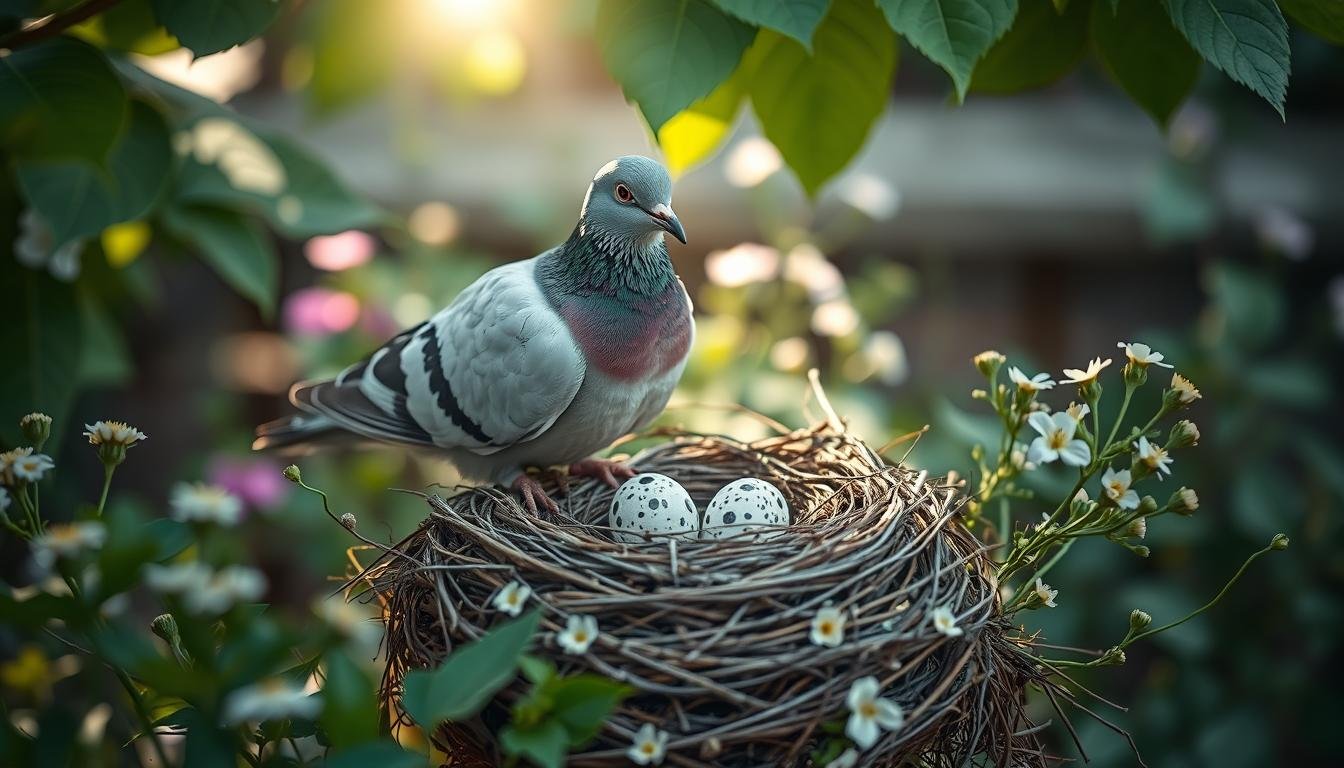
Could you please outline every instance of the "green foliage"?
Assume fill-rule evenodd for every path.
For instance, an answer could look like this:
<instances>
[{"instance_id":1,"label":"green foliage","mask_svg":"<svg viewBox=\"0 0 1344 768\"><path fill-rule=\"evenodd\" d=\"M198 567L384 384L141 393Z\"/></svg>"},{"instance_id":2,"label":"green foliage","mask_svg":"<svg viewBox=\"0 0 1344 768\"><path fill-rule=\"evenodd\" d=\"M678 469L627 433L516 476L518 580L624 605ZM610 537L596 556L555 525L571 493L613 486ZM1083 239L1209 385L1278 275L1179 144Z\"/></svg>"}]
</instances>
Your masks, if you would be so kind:
<instances>
[{"instance_id":1,"label":"green foliage","mask_svg":"<svg viewBox=\"0 0 1344 768\"><path fill-rule=\"evenodd\" d=\"M69 411L76 388L76 377L70 374L78 370L82 330L75 288L48 275L20 266L12 257L0 258L0 306L11 309L10 322L5 323L0 339L6 352L6 364L0 366L0 404L4 405L0 418L0 439L7 448L20 445L18 418L31 410L41 410L56 419L63 419Z\"/></svg>"},{"instance_id":2,"label":"green foliage","mask_svg":"<svg viewBox=\"0 0 1344 768\"><path fill-rule=\"evenodd\" d=\"M269 315L275 303L278 286L277 258L269 237L251 220L233 211L200 205L185 205L168 209L164 215L164 224L172 234L196 247L204 260L234 289L254 302L264 315Z\"/></svg>"},{"instance_id":3,"label":"green foliage","mask_svg":"<svg viewBox=\"0 0 1344 768\"><path fill-rule=\"evenodd\" d=\"M761 31L744 64L749 71L751 100L764 132L797 175L808 193L814 195L826 181L843 168L858 151L885 106L897 58L897 41L878 10L869 4L836 1L814 37L814 49L811 54L795 40L768 30Z\"/></svg>"},{"instance_id":4,"label":"green foliage","mask_svg":"<svg viewBox=\"0 0 1344 768\"><path fill-rule=\"evenodd\" d=\"M817 27L825 16L832 0L714 0L718 6L729 13L751 24L776 31L792 38L811 51L813 35Z\"/></svg>"},{"instance_id":5,"label":"green foliage","mask_svg":"<svg viewBox=\"0 0 1344 768\"><path fill-rule=\"evenodd\" d=\"M20 157L43 158L76 158L97 164L102 163L120 134L127 105L125 91L101 53L90 45L74 39L61 37L0 57L0 137L6 150Z\"/></svg>"},{"instance_id":6,"label":"green foliage","mask_svg":"<svg viewBox=\"0 0 1344 768\"><path fill-rule=\"evenodd\" d=\"M106 11L71 29L71 33L90 43L105 49L155 55L179 48L178 41L159 24L150 0L122 0Z\"/></svg>"},{"instance_id":7,"label":"green foliage","mask_svg":"<svg viewBox=\"0 0 1344 768\"><path fill-rule=\"evenodd\" d=\"M379 46L395 44L396 31L392 22L396 15L388 13L383 3L371 3L366 0L328 0L311 6L313 73L307 92L310 104L319 114L335 112L369 97L389 82L393 72L394 58L390 56L351 56L352 51L375 49Z\"/></svg>"},{"instance_id":8,"label":"green foliage","mask_svg":"<svg viewBox=\"0 0 1344 768\"><path fill-rule=\"evenodd\" d=\"M733 72L755 33L753 28L721 12L705 0L606 0L600 5L595 33L607 69L621 86L627 98L636 103L654 132L680 111L707 95Z\"/></svg>"},{"instance_id":9,"label":"green foliage","mask_svg":"<svg viewBox=\"0 0 1344 768\"><path fill-rule=\"evenodd\" d=\"M1017 0L880 0L879 4L893 28L922 53L947 71L953 80L958 101L965 97L976 63L1009 28L1017 13Z\"/></svg>"},{"instance_id":10,"label":"green foliage","mask_svg":"<svg viewBox=\"0 0 1344 768\"><path fill-rule=\"evenodd\" d=\"M1337 0L1277 0L1281 10L1295 21L1317 36L1337 45L1344 45L1344 3Z\"/></svg>"},{"instance_id":11,"label":"green foliage","mask_svg":"<svg viewBox=\"0 0 1344 768\"><path fill-rule=\"evenodd\" d=\"M527 757L541 768L560 768L564 763L564 756L572 749L584 746L594 738L609 715L634 689L596 675L584 674L560 677L550 663L538 658L524 656L520 663L524 675L533 684L530 691L514 705L512 723L501 732L501 743L506 753L512 756Z\"/></svg>"},{"instance_id":12,"label":"green foliage","mask_svg":"<svg viewBox=\"0 0 1344 768\"><path fill-rule=\"evenodd\" d=\"M283 5L277 0L153 0L154 9L160 23L184 46L190 49L198 57L228 49L246 42L262 33L274 21Z\"/></svg>"},{"instance_id":13,"label":"green foliage","mask_svg":"<svg viewBox=\"0 0 1344 768\"><path fill-rule=\"evenodd\" d=\"M1075 0L1060 14L1049 0L1021 0L1017 18L1011 29L988 51L976 67L971 84L971 90L989 93L1008 93L1045 86L1063 77L1081 60L1086 50L1090 1Z\"/></svg>"},{"instance_id":14,"label":"green foliage","mask_svg":"<svg viewBox=\"0 0 1344 768\"><path fill-rule=\"evenodd\" d=\"M1200 59L1175 29L1161 7L1156 2L1126 2L1113 11L1109 6L1096 2L1091 13L1091 34L1098 55L1108 71L1130 97L1164 128L1194 86L1200 72Z\"/></svg>"},{"instance_id":15,"label":"green foliage","mask_svg":"<svg viewBox=\"0 0 1344 768\"><path fill-rule=\"evenodd\" d=\"M326 654L325 660L325 678L323 688L327 698L320 718L320 722L332 746L337 749L353 747L377 740L379 735L377 697L373 683L343 649Z\"/></svg>"},{"instance_id":16,"label":"green foliage","mask_svg":"<svg viewBox=\"0 0 1344 768\"><path fill-rule=\"evenodd\" d=\"M1274 0L1163 0L1174 25L1204 58L1238 82L1250 88L1269 102L1283 118L1290 67L1287 25Z\"/></svg>"}]
</instances>

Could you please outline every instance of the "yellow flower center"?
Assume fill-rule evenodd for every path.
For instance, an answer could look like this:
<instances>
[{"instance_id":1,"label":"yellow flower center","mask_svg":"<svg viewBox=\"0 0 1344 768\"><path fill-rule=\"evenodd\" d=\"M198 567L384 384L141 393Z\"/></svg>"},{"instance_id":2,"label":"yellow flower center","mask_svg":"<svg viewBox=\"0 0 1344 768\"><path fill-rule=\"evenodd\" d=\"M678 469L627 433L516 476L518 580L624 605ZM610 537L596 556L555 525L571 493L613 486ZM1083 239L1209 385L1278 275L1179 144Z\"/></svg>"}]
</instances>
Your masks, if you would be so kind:
<instances>
[{"instance_id":1,"label":"yellow flower center","mask_svg":"<svg viewBox=\"0 0 1344 768\"><path fill-rule=\"evenodd\" d=\"M654 743L646 741L640 745L640 751L645 755L653 755L656 748Z\"/></svg>"},{"instance_id":2,"label":"yellow flower center","mask_svg":"<svg viewBox=\"0 0 1344 768\"><path fill-rule=\"evenodd\" d=\"M506 602L510 605L517 605L519 601L519 597L517 592L512 592L507 595Z\"/></svg>"},{"instance_id":3,"label":"yellow flower center","mask_svg":"<svg viewBox=\"0 0 1344 768\"><path fill-rule=\"evenodd\" d=\"M1067 440L1063 431L1057 430L1051 433L1048 439L1048 443L1051 449L1058 450L1062 448L1067 444Z\"/></svg>"},{"instance_id":4,"label":"yellow flower center","mask_svg":"<svg viewBox=\"0 0 1344 768\"><path fill-rule=\"evenodd\" d=\"M859 708L859 714L863 717L869 719L875 718L877 714L877 708L875 702L867 701L861 704Z\"/></svg>"},{"instance_id":5,"label":"yellow flower center","mask_svg":"<svg viewBox=\"0 0 1344 768\"><path fill-rule=\"evenodd\" d=\"M574 632L574 641L577 643L583 643L587 641L588 637L586 632L582 630Z\"/></svg>"},{"instance_id":6,"label":"yellow flower center","mask_svg":"<svg viewBox=\"0 0 1344 768\"><path fill-rule=\"evenodd\" d=\"M829 621L822 621L819 626L821 634L829 635L834 633L834 624Z\"/></svg>"}]
</instances>

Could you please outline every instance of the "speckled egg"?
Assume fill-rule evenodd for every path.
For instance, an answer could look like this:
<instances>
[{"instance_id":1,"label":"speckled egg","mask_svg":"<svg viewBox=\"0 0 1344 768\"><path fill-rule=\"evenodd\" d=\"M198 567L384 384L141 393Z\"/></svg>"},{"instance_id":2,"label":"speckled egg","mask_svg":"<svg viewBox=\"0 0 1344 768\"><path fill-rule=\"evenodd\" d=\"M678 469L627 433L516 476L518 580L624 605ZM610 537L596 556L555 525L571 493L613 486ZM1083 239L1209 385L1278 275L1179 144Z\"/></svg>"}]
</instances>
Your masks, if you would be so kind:
<instances>
[{"instance_id":1,"label":"speckled egg","mask_svg":"<svg viewBox=\"0 0 1344 768\"><path fill-rule=\"evenodd\" d=\"M694 538L699 534L700 524L698 511L685 489L672 478L656 473L641 473L623 483L617 491L609 511L609 526L616 530L615 537L617 541L632 543L645 541L644 534L664 535L673 534L680 538Z\"/></svg>"},{"instance_id":2,"label":"speckled egg","mask_svg":"<svg viewBox=\"0 0 1344 768\"><path fill-rule=\"evenodd\" d=\"M701 538L716 539L728 538L740 533L767 527L787 526L790 522L790 513L783 495L776 487L760 479L748 477L734 481L718 491L706 509L701 534Z\"/></svg>"}]
</instances>

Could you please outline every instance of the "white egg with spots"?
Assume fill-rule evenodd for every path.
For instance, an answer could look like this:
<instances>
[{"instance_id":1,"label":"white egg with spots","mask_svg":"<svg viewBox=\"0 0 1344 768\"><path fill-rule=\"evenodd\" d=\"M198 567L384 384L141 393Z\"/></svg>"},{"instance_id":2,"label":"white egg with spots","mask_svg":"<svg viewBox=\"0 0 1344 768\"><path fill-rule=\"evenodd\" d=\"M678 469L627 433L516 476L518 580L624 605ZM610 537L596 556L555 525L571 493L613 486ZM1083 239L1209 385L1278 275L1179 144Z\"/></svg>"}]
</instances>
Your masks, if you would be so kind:
<instances>
[{"instance_id":1,"label":"white egg with spots","mask_svg":"<svg viewBox=\"0 0 1344 768\"><path fill-rule=\"evenodd\" d=\"M617 491L610 507L608 525L615 530L615 540L630 543L645 541L645 533L657 536L675 535L679 538L694 538L699 534L700 524L699 514L687 491L672 478L656 473L641 473L623 483Z\"/></svg>"},{"instance_id":2,"label":"white egg with spots","mask_svg":"<svg viewBox=\"0 0 1344 768\"><path fill-rule=\"evenodd\" d=\"M790 513L784 496L776 487L760 479L748 477L734 481L718 491L706 509L701 534L701 538L722 539L753 530L786 526L790 524Z\"/></svg>"}]
</instances>

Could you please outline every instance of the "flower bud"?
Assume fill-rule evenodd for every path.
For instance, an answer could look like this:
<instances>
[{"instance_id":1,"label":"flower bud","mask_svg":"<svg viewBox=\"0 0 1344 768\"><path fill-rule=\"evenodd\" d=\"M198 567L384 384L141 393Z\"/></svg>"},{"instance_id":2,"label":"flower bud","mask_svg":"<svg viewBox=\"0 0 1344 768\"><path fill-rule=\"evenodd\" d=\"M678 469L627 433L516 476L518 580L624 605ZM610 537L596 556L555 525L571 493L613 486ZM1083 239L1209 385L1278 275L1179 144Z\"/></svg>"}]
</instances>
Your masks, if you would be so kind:
<instances>
[{"instance_id":1,"label":"flower bud","mask_svg":"<svg viewBox=\"0 0 1344 768\"><path fill-rule=\"evenodd\" d=\"M1108 666L1123 665L1127 659L1125 652L1118 647L1114 647L1105 652L1105 653L1098 662L1099 665Z\"/></svg>"},{"instance_id":2,"label":"flower bud","mask_svg":"<svg viewBox=\"0 0 1344 768\"><path fill-rule=\"evenodd\" d=\"M1140 365L1131 360L1123 367L1123 379L1127 387L1135 388L1139 387L1146 383L1148 375L1146 365Z\"/></svg>"},{"instance_id":3,"label":"flower bud","mask_svg":"<svg viewBox=\"0 0 1344 768\"><path fill-rule=\"evenodd\" d=\"M989 395L986 390L977 388L971 391L971 397L975 400L988 400Z\"/></svg>"},{"instance_id":4,"label":"flower bud","mask_svg":"<svg viewBox=\"0 0 1344 768\"><path fill-rule=\"evenodd\" d=\"M1150 556L1150 550L1147 546L1139 545L1130 548L1137 555L1141 557L1146 558Z\"/></svg>"},{"instance_id":5,"label":"flower bud","mask_svg":"<svg viewBox=\"0 0 1344 768\"><path fill-rule=\"evenodd\" d=\"M1129 619L1130 628L1131 632L1137 632L1143 630L1151 624L1152 620L1151 615L1144 611L1139 609L1134 609L1131 613Z\"/></svg>"},{"instance_id":6,"label":"flower bud","mask_svg":"<svg viewBox=\"0 0 1344 768\"><path fill-rule=\"evenodd\" d=\"M1196 445L1200 438L1200 431L1194 423L1188 420L1180 420L1172 427L1169 437L1168 448L1178 448Z\"/></svg>"},{"instance_id":7,"label":"flower bud","mask_svg":"<svg viewBox=\"0 0 1344 768\"><path fill-rule=\"evenodd\" d=\"M1145 495L1140 501L1137 511L1139 515L1144 516L1153 514L1157 510L1158 506L1156 500L1149 495Z\"/></svg>"},{"instance_id":8,"label":"flower bud","mask_svg":"<svg viewBox=\"0 0 1344 768\"><path fill-rule=\"evenodd\" d=\"M973 362L977 369L987 378L992 380L996 375L1002 364L1006 361L1006 357L1000 353L994 350L987 350L977 355L973 358Z\"/></svg>"},{"instance_id":9,"label":"flower bud","mask_svg":"<svg viewBox=\"0 0 1344 768\"><path fill-rule=\"evenodd\" d=\"M1173 494L1168 503L1172 511L1182 515L1189 516L1199 507L1199 500L1195 491L1185 487L1181 487Z\"/></svg>"},{"instance_id":10,"label":"flower bud","mask_svg":"<svg viewBox=\"0 0 1344 768\"><path fill-rule=\"evenodd\" d=\"M292 464L284 468L282 472L283 476L288 480L296 484L302 482L302 479L300 470L296 465Z\"/></svg>"},{"instance_id":11,"label":"flower bud","mask_svg":"<svg viewBox=\"0 0 1344 768\"><path fill-rule=\"evenodd\" d=\"M357 522L356 516L348 512L341 515L340 520L341 525L348 530L353 532L356 528Z\"/></svg>"},{"instance_id":12,"label":"flower bud","mask_svg":"<svg viewBox=\"0 0 1344 768\"><path fill-rule=\"evenodd\" d=\"M1163 406L1165 410L1170 411L1180 407L1187 406L1202 397L1200 391L1187 379L1178 373L1173 373L1170 389L1164 391L1163 400Z\"/></svg>"},{"instance_id":13,"label":"flower bud","mask_svg":"<svg viewBox=\"0 0 1344 768\"><path fill-rule=\"evenodd\" d=\"M164 613L154 618L151 622L150 627L152 632L166 643L170 645L180 642L180 631L174 616L170 613Z\"/></svg>"},{"instance_id":14,"label":"flower bud","mask_svg":"<svg viewBox=\"0 0 1344 768\"><path fill-rule=\"evenodd\" d=\"M20 421L20 429L27 441L31 443L35 451L40 452L50 436L52 419L49 415L38 412L33 412L22 417Z\"/></svg>"},{"instance_id":15,"label":"flower bud","mask_svg":"<svg viewBox=\"0 0 1344 768\"><path fill-rule=\"evenodd\" d=\"M1145 538L1147 529L1146 517L1137 517L1128 524L1126 531L1127 536L1141 539Z\"/></svg>"},{"instance_id":16,"label":"flower bud","mask_svg":"<svg viewBox=\"0 0 1344 768\"><path fill-rule=\"evenodd\" d=\"M1091 407L1095 407L1102 394L1103 388L1098 378L1093 378L1078 385L1078 390L1080 397Z\"/></svg>"},{"instance_id":17,"label":"flower bud","mask_svg":"<svg viewBox=\"0 0 1344 768\"><path fill-rule=\"evenodd\" d=\"M1270 546L1273 550L1280 551L1286 550L1289 546L1290 540L1285 534L1279 533L1274 536L1270 543Z\"/></svg>"}]
</instances>

